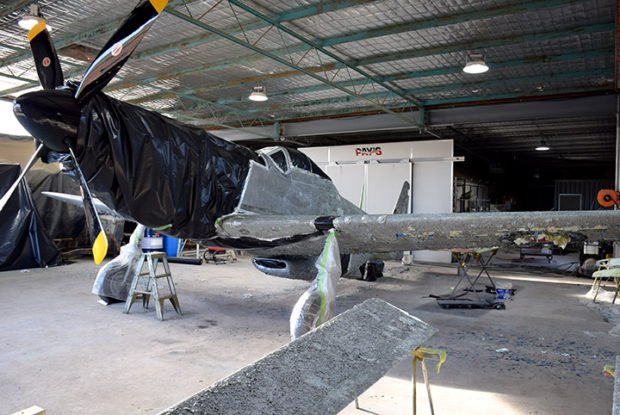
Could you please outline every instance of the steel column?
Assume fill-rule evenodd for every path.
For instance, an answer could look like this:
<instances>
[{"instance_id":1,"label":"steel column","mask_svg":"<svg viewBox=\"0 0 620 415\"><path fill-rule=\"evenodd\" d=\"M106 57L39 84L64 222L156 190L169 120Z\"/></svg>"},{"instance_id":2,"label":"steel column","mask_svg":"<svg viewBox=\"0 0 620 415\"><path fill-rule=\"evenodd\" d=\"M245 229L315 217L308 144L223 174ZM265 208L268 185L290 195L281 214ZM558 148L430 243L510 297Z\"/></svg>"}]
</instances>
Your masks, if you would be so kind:
<instances>
[{"instance_id":1,"label":"steel column","mask_svg":"<svg viewBox=\"0 0 620 415\"><path fill-rule=\"evenodd\" d=\"M616 137L615 160L615 189L620 191L620 93L616 97L617 104L616 109ZM617 203L615 206L616 209L620 209Z\"/></svg>"}]
</instances>

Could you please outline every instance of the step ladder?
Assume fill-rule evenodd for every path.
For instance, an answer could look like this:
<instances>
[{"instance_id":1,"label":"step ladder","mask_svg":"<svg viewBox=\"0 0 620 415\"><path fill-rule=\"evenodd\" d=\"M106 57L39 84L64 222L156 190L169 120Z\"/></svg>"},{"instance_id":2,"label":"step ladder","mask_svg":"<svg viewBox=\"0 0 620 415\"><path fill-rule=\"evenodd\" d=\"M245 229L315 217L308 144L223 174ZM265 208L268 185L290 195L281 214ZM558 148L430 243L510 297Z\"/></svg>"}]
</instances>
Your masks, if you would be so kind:
<instances>
[{"instance_id":1,"label":"step ladder","mask_svg":"<svg viewBox=\"0 0 620 415\"><path fill-rule=\"evenodd\" d=\"M151 294L155 301L155 305L158 318L163 322L163 305L165 300L169 299L175 310L180 316L182 313L171 274L166 254L163 252L147 252L141 254L138 263L127 298L124 310L124 314L128 314L131 307L138 295L142 296L143 307L147 310ZM163 265L164 273L157 275L157 267L160 263ZM158 280L163 278L167 284L167 288L158 284ZM148 266L148 272L142 272L145 262ZM164 293L159 291L164 288Z\"/></svg>"}]
</instances>

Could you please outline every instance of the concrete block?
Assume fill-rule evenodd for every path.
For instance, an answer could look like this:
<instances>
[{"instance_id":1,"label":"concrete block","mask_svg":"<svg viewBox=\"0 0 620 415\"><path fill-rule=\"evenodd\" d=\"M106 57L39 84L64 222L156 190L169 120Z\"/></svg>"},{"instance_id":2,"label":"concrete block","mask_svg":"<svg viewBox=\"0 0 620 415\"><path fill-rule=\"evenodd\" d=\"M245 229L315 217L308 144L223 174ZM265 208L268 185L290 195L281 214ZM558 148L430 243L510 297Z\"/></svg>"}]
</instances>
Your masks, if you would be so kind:
<instances>
[{"instance_id":1,"label":"concrete block","mask_svg":"<svg viewBox=\"0 0 620 415\"><path fill-rule=\"evenodd\" d=\"M412 351L426 342L437 331L433 327L401 310L379 299L370 299L356 306L272 353L227 377L161 413L160 415L215 414L221 415L258 414L336 414L377 381Z\"/></svg>"}]
</instances>

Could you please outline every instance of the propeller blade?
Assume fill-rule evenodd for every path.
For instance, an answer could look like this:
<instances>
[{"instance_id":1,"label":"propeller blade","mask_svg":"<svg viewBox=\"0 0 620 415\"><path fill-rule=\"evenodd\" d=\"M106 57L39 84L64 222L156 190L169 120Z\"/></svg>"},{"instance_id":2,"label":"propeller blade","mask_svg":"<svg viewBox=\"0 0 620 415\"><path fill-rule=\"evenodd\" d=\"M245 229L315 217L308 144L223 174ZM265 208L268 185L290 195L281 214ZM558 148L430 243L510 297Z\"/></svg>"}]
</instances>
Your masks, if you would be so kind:
<instances>
[{"instance_id":1,"label":"propeller blade","mask_svg":"<svg viewBox=\"0 0 620 415\"><path fill-rule=\"evenodd\" d=\"M47 29L45 21L40 19L36 25L28 32L28 37L39 78L41 84L44 89L53 89L64 84L63 74L57 54L51 38Z\"/></svg>"},{"instance_id":2,"label":"propeller blade","mask_svg":"<svg viewBox=\"0 0 620 415\"><path fill-rule=\"evenodd\" d=\"M108 242L98 213L94 206L94 201L89 189L87 183L74 152L73 148L69 145L69 150L77 172L80 184L80 188L84 206L86 221L92 245L92 251L95 264L100 264L106 256L108 248Z\"/></svg>"},{"instance_id":3,"label":"propeller blade","mask_svg":"<svg viewBox=\"0 0 620 415\"><path fill-rule=\"evenodd\" d=\"M104 46L85 74L83 79L76 92L75 97L82 102L88 99L88 97L104 88L107 84L118 72L138 45L148 30L167 4L169 0L143 0L133 10L128 17Z\"/></svg>"},{"instance_id":4,"label":"propeller blade","mask_svg":"<svg viewBox=\"0 0 620 415\"><path fill-rule=\"evenodd\" d=\"M45 146L41 143L37 148L34 153L29 160L22 172L16 180L5 194L0 200L0 211L2 211L5 206L19 184L26 174L34 164L37 160L40 153Z\"/></svg>"}]
</instances>

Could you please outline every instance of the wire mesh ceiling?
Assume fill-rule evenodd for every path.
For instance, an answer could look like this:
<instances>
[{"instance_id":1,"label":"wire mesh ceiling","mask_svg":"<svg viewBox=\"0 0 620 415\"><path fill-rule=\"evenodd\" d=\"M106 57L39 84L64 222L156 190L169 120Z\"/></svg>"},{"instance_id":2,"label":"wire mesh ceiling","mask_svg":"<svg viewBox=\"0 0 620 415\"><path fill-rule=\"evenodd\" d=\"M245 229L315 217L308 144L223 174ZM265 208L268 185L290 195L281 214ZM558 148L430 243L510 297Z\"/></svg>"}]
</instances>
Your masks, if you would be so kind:
<instances>
[{"instance_id":1,"label":"wire mesh ceiling","mask_svg":"<svg viewBox=\"0 0 620 415\"><path fill-rule=\"evenodd\" d=\"M421 129L425 119L413 119L402 114L409 109L536 97L615 92L617 87L616 32L617 1L607 0L445 1L423 2L411 0L346 0L298 1L176 0L171 1L116 78L104 89L107 94L204 128L233 126L240 129L282 121L342 116L370 111L387 113ZM87 66L135 4L119 0L88 1L84 0L11 0L0 6L0 96L12 97L39 87L25 32L16 23L36 3L49 24L66 78L80 80ZM491 70L478 74L467 74L461 69L472 54L480 54ZM252 86L265 86L270 100L257 103L247 99Z\"/></svg>"}]
</instances>

